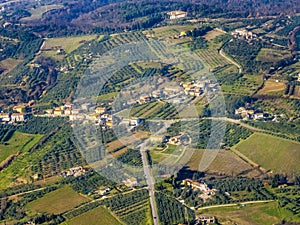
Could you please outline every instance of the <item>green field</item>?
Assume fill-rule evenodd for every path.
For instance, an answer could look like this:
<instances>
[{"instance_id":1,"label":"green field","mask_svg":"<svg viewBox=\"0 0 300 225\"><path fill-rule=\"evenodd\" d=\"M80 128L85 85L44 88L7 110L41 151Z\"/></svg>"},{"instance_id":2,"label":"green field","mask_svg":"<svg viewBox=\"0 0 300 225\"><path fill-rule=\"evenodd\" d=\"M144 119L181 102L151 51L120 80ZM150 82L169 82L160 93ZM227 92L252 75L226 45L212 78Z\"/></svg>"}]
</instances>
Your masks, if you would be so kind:
<instances>
[{"instance_id":1,"label":"green field","mask_svg":"<svg viewBox=\"0 0 300 225\"><path fill-rule=\"evenodd\" d=\"M88 199L74 191L71 187L67 186L63 187L47 194L41 198L32 202L31 202L27 205L27 209L32 212L43 212L51 214L59 214L65 212L66 212L83 203L88 201Z\"/></svg>"},{"instance_id":2,"label":"green field","mask_svg":"<svg viewBox=\"0 0 300 225\"><path fill-rule=\"evenodd\" d=\"M39 141L42 136L43 135L39 135L27 134L16 131L10 139L9 141L4 144L0 144L0 163L11 155L18 153L24 153L28 151L31 148Z\"/></svg>"},{"instance_id":3,"label":"green field","mask_svg":"<svg viewBox=\"0 0 300 225\"><path fill-rule=\"evenodd\" d=\"M277 202L268 202L270 203L248 204L244 206L239 206L221 207L201 210L200 212L204 215L209 215L216 216L221 224L233 224L254 225L272 225L276 223L280 223L284 219L291 221L297 221L296 217L286 210L279 207Z\"/></svg>"},{"instance_id":4,"label":"green field","mask_svg":"<svg viewBox=\"0 0 300 225\"><path fill-rule=\"evenodd\" d=\"M101 207L96 208L89 211L71 219L71 220L64 223L61 225L83 225L87 224L92 225L97 225L101 224L110 225L121 225L122 223L117 220L112 214L109 210L101 206Z\"/></svg>"},{"instance_id":5,"label":"green field","mask_svg":"<svg viewBox=\"0 0 300 225\"><path fill-rule=\"evenodd\" d=\"M279 50L264 48L263 47L257 56L256 60L258 61L267 62L277 62L283 59L291 57L291 55L289 51L283 50Z\"/></svg>"},{"instance_id":6,"label":"green field","mask_svg":"<svg viewBox=\"0 0 300 225\"><path fill-rule=\"evenodd\" d=\"M35 8L33 8L29 10L31 14L31 15L32 16L23 18L20 20L25 21L36 20L42 18L42 15L47 12L55 9L63 8L63 6L61 5L45 5L47 6L42 6Z\"/></svg>"},{"instance_id":7,"label":"green field","mask_svg":"<svg viewBox=\"0 0 300 225\"><path fill-rule=\"evenodd\" d=\"M52 57L56 59L57 60L61 60L65 57L62 55L57 54L57 49L62 48L65 52L67 54L71 53L73 51L83 44L84 41L90 41L97 38L97 35L85 35L81 36L77 36L60 38L48 38L46 39L44 44L42 47L42 55L46 57ZM77 56L80 57L82 56Z\"/></svg>"},{"instance_id":8,"label":"green field","mask_svg":"<svg viewBox=\"0 0 300 225\"><path fill-rule=\"evenodd\" d=\"M237 150L253 161L260 165L265 169L269 169L277 173L287 173L289 174L296 173L300 174L300 166L299 162L300 158L300 143L277 137L265 134L259 133L255 133L246 140L241 142L234 147Z\"/></svg>"}]
</instances>

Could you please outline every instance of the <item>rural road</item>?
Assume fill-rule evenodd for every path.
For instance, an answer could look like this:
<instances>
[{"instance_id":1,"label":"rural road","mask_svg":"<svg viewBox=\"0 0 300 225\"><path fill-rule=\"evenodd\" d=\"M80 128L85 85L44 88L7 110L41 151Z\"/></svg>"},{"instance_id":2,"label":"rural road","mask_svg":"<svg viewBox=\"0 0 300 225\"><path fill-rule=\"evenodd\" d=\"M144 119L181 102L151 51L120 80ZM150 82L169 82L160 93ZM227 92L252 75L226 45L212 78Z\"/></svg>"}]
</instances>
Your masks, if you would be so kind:
<instances>
[{"instance_id":1,"label":"rural road","mask_svg":"<svg viewBox=\"0 0 300 225\"><path fill-rule=\"evenodd\" d=\"M238 67L239 73L240 75L242 72L242 67L236 62L230 58L226 55L225 54L223 48L221 48L219 52L220 55L228 61L234 65Z\"/></svg>"},{"instance_id":2,"label":"rural road","mask_svg":"<svg viewBox=\"0 0 300 225\"><path fill-rule=\"evenodd\" d=\"M210 209L213 208L226 207L235 206L243 204L246 205L248 204L263 203L273 202L275 200L260 200L256 201L251 201L236 203L229 204L217 205L207 206L198 208L198 210Z\"/></svg>"}]
</instances>

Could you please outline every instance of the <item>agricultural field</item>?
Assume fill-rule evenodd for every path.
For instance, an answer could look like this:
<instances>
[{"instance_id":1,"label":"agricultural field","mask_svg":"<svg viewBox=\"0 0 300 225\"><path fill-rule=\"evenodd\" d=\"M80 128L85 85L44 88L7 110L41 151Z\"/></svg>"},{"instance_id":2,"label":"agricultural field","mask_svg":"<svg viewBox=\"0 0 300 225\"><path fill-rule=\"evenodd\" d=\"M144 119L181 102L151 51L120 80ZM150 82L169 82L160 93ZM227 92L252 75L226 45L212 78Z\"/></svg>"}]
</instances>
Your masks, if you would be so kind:
<instances>
[{"instance_id":1,"label":"agricultural field","mask_svg":"<svg viewBox=\"0 0 300 225\"><path fill-rule=\"evenodd\" d=\"M8 73L14 69L17 65L23 61L24 60L19 60L11 58L7 58L7 59L1 61L0 64L0 69L4 71L3 73L4 75Z\"/></svg>"},{"instance_id":2,"label":"agricultural field","mask_svg":"<svg viewBox=\"0 0 300 225\"><path fill-rule=\"evenodd\" d=\"M272 225L280 222L284 219L291 221L299 221L299 217L298 219L294 216L288 211L284 209L279 207L278 202L270 202L266 203L250 204L243 205L245 206L240 205L224 207L219 207L207 209L199 210L200 214L207 215L216 216L221 224L233 224L254 225L262 225L260 224L268 225Z\"/></svg>"},{"instance_id":3,"label":"agricultural field","mask_svg":"<svg viewBox=\"0 0 300 225\"><path fill-rule=\"evenodd\" d=\"M299 164L300 156L299 152L300 146L299 142L289 140L261 133L255 133L246 140L241 142L233 147L235 149L256 163L260 165L265 169L269 169L276 173L295 174L295 173L300 174L300 168Z\"/></svg>"},{"instance_id":4,"label":"agricultural field","mask_svg":"<svg viewBox=\"0 0 300 225\"><path fill-rule=\"evenodd\" d=\"M224 93L232 94L245 95L252 95L261 85L263 81L262 76L260 75L252 75L246 74L241 77L230 82L229 79L227 82L225 77L225 83L221 85L221 89L222 89ZM221 78L220 78L221 80L223 79Z\"/></svg>"},{"instance_id":5,"label":"agricultural field","mask_svg":"<svg viewBox=\"0 0 300 225\"><path fill-rule=\"evenodd\" d=\"M65 186L57 190L51 192L47 194L41 198L29 203L26 207L28 211L33 212L43 212L51 214L60 214L68 211L79 205L88 201L90 201L85 197L81 195L74 191L71 187L67 186Z\"/></svg>"},{"instance_id":6,"label":"agricultural field","mask_svg":"<svg viewBox=\"0 0 300 225\"><path fill-rule=\"evenodd\" d=\"M286 88L286 84L282 82L277 82L274 80L268 80L264 83L264 87L256 94L261 95L282 95L284 92Z\"/></svg>"},{"instance_id":7,"label":"agricultural field","mask_svg":"<svg viewBox=\"0 0 300 225\"><path fill-rule=\"evenodd\" d=\"M212 163L207 169L207 172L211 174L217 174L231 176L235 176L242 175L252 177L259 175L258 171L255 170L251 165L247 163L236 155L233 152L224 150L220 150L217 156ZM199 168L199 164L202 158L204 151L205 150L195 150L194 154L192 156L187 164L188 168L192 170L198 170Z\"/></svg>"},{"instance_id":8,"label":"agricultural field","mask_svg":"<svg viewBox=\"0 0 300 225\"><path fill-rule=\"evenodd\" d=\"M28 21L40 19L42 18L43 14L52 10L57 9L63 8L63 6L61 5L48 5L44 6L38 6L40 7L30 9L29 12L32 14L30 15L32 16L23 18L20 20L24 22Z\"/></svg>"},{"instance_id":9,"label":"agricultural field","mask_svg":"<svg viewBox=\"0 0 300 225\"><path fill-rule=\"evenodd\" d=\"M266 62L270 62L275 63L283 59L291 57L291 55L289 51L285 50L280 50L272 49L262 48L258 54L256 60L259 61Z\"/></svg>"},{"instance_id":10,"label":"agricultural field","mask_svg":"<svg viewBox=\"0 0 300 225\"><path fill-rule=\"evenodd\" d=\"M215 29L213 30L208 32L204 37L207 41L209 41L213 40L217 37L224 35L224 32L223 32L219 30Z\"/></svg>"},{"instance_id":11,"label":"agricultural field","mask_svg":"<svg viewBox=\"0 0 300 225\"><path fill-rule=\"evenodd\" d=\"M12 136L7 142L0 144L0 163L9 157L10 156L19 153L21 154L26 152L31 148L39 141L42 136L43 135L37 135L21 133L22 132L15 131Z\"/></svg>"},{"instance_id":12,"label":"agricultural field","mask_svg":"<svg viewBox=\"0 0 300 225\"><path fill-rule=\"evenodd\" d=\"M176 25L172 26L167 26L151 29L143 32L146 36L158 38L160 40L171 40L170 36L171 37L182 34L181 33L181 32L185 32L191 30L195 28L195 26L191 25Z\"/></svg>"},{"instance_id":13,"label":"agricultural field","mask_svg":"<svg viewBox=\"0 0 300 225\"><path fill-rule=\"evenodd\" d=\"M122 223L116 219L116 217L112 215L112 212L102 206L99 207L94 209L93 209L76 217L73 218L69 221L65 222L62 224L60 225L75 225L86 224L87 220L89 224L90 225L98 225L101 220L101 224L110 225L120 225L124 223Z\"/></svg>"},{"instance_id":14,"label":"agricultural field","mask_svg":"<svg viewBox=\"0 0 300 225\"><path fill-rule=\"evenodd\" d=\"M85 35L83 36L77 36L61 38L47 38L44 43L41 49L42 53L40 54L43 56L53 57L60 60L64 57L63 54L58 55L57 50L59 49L63 49L67 55L68 54L69 54L76 49L86 41L90 41L97 38L97 35Z\"/></svg>"}]
</instances>

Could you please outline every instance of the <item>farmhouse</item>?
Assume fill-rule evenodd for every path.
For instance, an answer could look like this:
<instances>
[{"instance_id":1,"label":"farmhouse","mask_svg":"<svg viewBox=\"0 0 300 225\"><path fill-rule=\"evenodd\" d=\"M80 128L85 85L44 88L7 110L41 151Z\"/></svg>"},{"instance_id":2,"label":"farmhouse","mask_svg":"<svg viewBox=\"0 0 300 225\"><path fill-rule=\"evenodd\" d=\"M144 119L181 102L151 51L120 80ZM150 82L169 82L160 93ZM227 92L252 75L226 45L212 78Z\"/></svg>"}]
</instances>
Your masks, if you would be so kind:
<instances>
[{"instance_id":1,"label":"farmhouse","mask_svg":"<svg viewBox=\"0 0 300 225\"><path fill-rule=\"evenodd\" d=\"M216 221L215 217L211 216L197 215L196 218L196 225L208 224L212 224L216 222Z\"/></svg>"},{"instance_id":2,"label":"farmhouse","mask_svg":"<svg viewBox=\"0 0 300 225\"><path fill-rule=\"evenodd\" d=\"M8 113L1 113L0 116L0 122L9 122L11 119L10 114Z\"/></svg>"},{"instance_id":3,"label":"farmhouse","mask_svg":"<svg viewBox=\"0 0 300 225\"><path fill-rule=\"evenodd\" d=\"M177 136L172 137L169 139L169 143L174 145L178 145L181 144L180 138L181 140L181 135L177 135Z\"/></svg>"},{"instance_id":4,"label":"farmhouse","mask_svg":"<svg viewBox=\"0 0 300 225\"><path fill-rule=\"evenodd\" d=\"M95 113L98 114L102 114L106 112L106 108L104 107L98 107L95 109Z\"/></svg>"},{"instance_id":5,"label":"farmhouse","mask_svg":"<svg viewBox=\"0 0 300 225\"><path fill-rule=\"evenodd\" d=\"M187 12L181 11L182 10L178 10L176 11L172 11L168 13L169 17L171 20L183 18L187 17Z\"/></svg>"},{"instance_id":6,"label":"farmhouse","mask_svg":"<svg viewBox=\"0 0 300 225\"><path fill-rule=\"evenodd\" d=\"M28 117L28 115L27 114L19 113L14 113L12 114L11 115L11 120L14 122L24 122Z\"/></svg>"}]
</instances>

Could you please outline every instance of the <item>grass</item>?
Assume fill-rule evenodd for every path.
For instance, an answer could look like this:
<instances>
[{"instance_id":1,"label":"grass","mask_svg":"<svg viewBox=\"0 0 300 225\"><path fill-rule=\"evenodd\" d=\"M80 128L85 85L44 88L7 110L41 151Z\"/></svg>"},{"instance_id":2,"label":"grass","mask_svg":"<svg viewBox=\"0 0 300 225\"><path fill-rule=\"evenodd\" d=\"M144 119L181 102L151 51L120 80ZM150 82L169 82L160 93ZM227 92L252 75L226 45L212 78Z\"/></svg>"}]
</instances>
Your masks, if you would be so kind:
<instances>
[{"instance_id":1,"label":"grass","mask_svg":"<svg viewBox=\"0 0 300 225\"><path fill-rule=\"evenodd\" d=\"M258 93L258 95L273 94L282 94L286 88L286 86L285 84L281 82L277 82L274 80L269 80L265 82L263 89L261 89Z\"/></svg>"},{"instance_id":2,"label":"grass","mask_svg":"<svg viewBox=\"0 0 300 225\"><path fill-rule=\"evenodd\" d=\"M4 74L6 74L13 70L17 65L23 61L24 60L19 60L11 58L7 58L7 59L1 61L0 64L0 69L1 67L4 71Z\"/></svg>"},{"instance_id":3,"label":"grass","mask_svg":"<svg viewBox=\"0 0 300 225\"><path fill-rule=\"evenodd\" d=\"M50 49L55 48L62 48L68 54L75 50L76 49L81 45L83 44L83 41L90 41L96 38L98 36L96 35L85 35L81 36L77 36L60 38L50 38L46 39L44 44L42 48L42 55L56 58L57 57L59 59L64 57L61 55L57 55L56 51L58 51L56 49L52 50Z\"/></svg>"},{"instance_id":4,"label":"grass","mask_svg":"<svg viewBox=\"0 0 300 225\"><path fill-rule=\"evenodd\" d=\"M96 225L100 224L111 225L121 225L122 223L117 220L112 214L109 210L101 206L101 207L96 208L89 211L78 216L74 218L69 221L65 222L64 225L82 225L87 224L87 220L89 225Z\"/></svg>"},{"instance_id":5,"label":"grass","mask_svg":"<svg viewBox=\"0 0 300 225\"><path fill-rule=\"evenodd\" d=\"M271 202L267 203L249 204L243 206L239 206L221 207L201 210L202 215L209 215L216 216L221 224L233 224L254 225L262 225L260 224L268 225L272 225L280 222L284 219L291 221L299 221L299 217L298 219L285 209L279 207L278 202Z\"/></svg>"},{"instance_id":6,"label":"grass","mask_svg":"<svg viewBox=\"0 0 300 225\"><path fill-rule=\"evenodd\" d=\"M275 63L283 59L291 57L291 55L289 51L285 50L279 50L264 48L263 47L257 56L256 60L258 61L267 62L271 62Z\"/></svg>"},{"instance_id":7,"label":"grass","mask_svg":"<svg viewBox=\"0 0 300 225\"><path fill-rule=\"evenodd\" d=\"M83 203L88 201L88 199L74 191L71 187L67 186L65 186L61 188L47 194L41 198L29 203L26 207L28 211L35 212L42 212L52 214L60 214L66 212Z\"/></svg>"},{"instance_id":8,"label":"grass","mask_svg":"<svg viewBox=\"0 0 300 225\"><path fill-rule=\"evenodd\" d=\"M16 131L10 139L6 144L0 144L0 163L11 155L18 153L18 152L23 153L27 152L30 148L31 148L39 141L42 136L43 135L39 135L27 134Z\"/></svg>"},{"instance_id":9,"label":"grass","mask_svg":"<svg viewBox=\"0 0 300 225\"><path fill-rule=\"evenodd\" d=\"M214 29L214 30L208 32L204 37L206 40L210 41L216 38L216 37L224 35L224 33L218 30Z\"/></svg>"},{"instance_id":10,"label":"grass","mask_svg":"<svg viewBox=\"0 0 300 225\"><path fill-rule=\"evenodd\" d=\"M48 5L44 6L41 6L37 8L33 8L28 11L32 14L31 15L30 17L26 17L21 19L23 21L29 21L34 20L41 19L43 14L49 11L56 9L63 8L63 6L61 5Z\"/></svg>"},{"instance_id":11,"label":"grass","mask_svg":"<svg viewBox=\"0 0 300 225\"><path fill-rule=\"evenodd\" d=\"M269 169L277 173L285 173L289 174L300 173L300 168L299 164L300 156L299 151L300 147L300 143L277 137L265 134L259 133L255 133L248 138L248 139L237 144L234 148L253 161L257 163L266 169Z\"/></svg>"}]
</instances>

